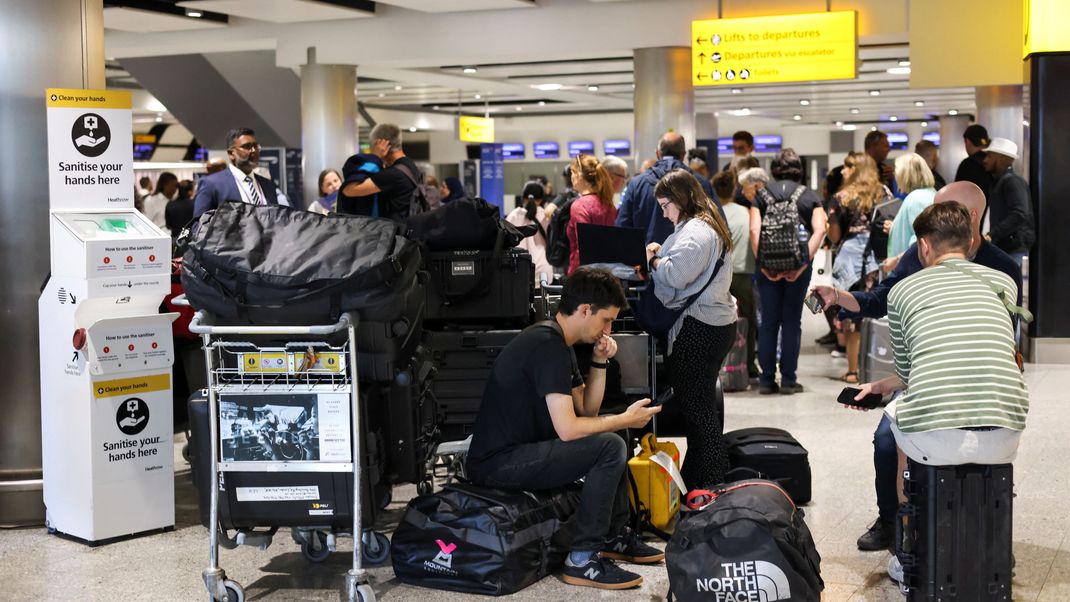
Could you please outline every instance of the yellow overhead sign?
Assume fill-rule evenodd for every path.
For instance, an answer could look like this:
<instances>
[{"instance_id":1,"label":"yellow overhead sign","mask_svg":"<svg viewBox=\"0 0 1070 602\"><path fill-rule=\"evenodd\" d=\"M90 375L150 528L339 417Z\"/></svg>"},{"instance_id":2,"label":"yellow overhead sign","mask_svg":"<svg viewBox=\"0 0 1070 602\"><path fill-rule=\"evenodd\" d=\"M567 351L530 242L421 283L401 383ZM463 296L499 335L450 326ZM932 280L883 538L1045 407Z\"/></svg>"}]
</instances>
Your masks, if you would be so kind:
<instances>
[{"instance_id":1,"label":"yellow overhead sign","mask_svg":"<svg viewBox=\"0 0 1070 602\"><path fill-rule=\"evenodd\" d=\"M692 81L695 86L706 86L844 79L857 77L857 16L855 10L795 15L692 21Z\"/></svg>"},{"instance_id":2,"label":"yellow overhead sign","mask_svg":"<svg viewBox=\"0 0 1070 602\"><path fill-rule=\"evenodd\" d=\"M1067 17L1070 17L1070 9L1065 0L1024 0L1023 39L1023 59L1034 53L1061 52L1070 51L1070 33L1066 26Z\"/></svg>"},{"instance_id":3,"label":"yellow overhead sign","mask_svg":"<svg viewBox=\"0 0 1070 602\"><path fill-rule=\"evenodd\" d=\"M490 143L494 142L494 120L490 118L471 117L462 115L459 119L459 141L472 142Z\"/></svg>"}]
</instances>

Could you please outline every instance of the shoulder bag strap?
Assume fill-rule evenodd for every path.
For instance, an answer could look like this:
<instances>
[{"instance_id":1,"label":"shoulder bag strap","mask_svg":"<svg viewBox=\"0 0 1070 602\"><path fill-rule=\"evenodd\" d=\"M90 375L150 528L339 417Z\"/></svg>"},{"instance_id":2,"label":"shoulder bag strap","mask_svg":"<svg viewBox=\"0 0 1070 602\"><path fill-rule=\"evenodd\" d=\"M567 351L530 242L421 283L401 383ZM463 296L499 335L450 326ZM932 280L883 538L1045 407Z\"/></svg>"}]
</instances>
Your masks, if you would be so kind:
<instances>
[{"instance_id":1,"label":"shoulder bag strap","mask_svg":"<svg viewBox=\"0 0 1070 602\"><path fill-rule=\"evenodd\" d=\"M710 278L700 290L689 298L686 304L677 310L682 314L684 312L699 298L715 279L722 267L724 263L727 251L727 244L722 240L722 250Z\"/></svg>"},{"instance_id":2,"label":"shoulder bag strap","mask_svg":"<svg viewBox=\"0 0 1070 602\"><path fill-rule=\"evenodd\" d=\"M407 166L399 162L394 165L401 171L402 171L414 185L418 186L420 185L415 176L409 169Z\"/></svg>"},{"instance_id":3,"label":"shoulder bag strap","mask_svg":"<svg viewBox=\"0 0 1070 602\"><path fill-rule=\"evenodd\" d=\"M1014 302L1009 299L1006 289L997 286L981 276L955 265L944 262L939 265L968 276L982 283L995 293L1004 306L1011 315L1019 318L1028 323L1033 321L1033 316L1029 310L1023 307L1017 306Z\"/></svg>"}]
</instances>

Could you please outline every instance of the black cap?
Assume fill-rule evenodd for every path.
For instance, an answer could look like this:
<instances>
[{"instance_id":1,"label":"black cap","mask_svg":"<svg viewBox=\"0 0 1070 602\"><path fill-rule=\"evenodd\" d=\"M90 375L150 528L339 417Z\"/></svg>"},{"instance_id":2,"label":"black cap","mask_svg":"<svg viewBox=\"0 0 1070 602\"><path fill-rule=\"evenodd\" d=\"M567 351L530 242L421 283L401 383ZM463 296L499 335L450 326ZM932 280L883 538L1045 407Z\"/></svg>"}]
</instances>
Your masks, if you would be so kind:
<instances>
[{"instance_id":1,"label":"black cap","mask_svg":"<svg viewBox=\"0 0 1070 602\"><path fill-rule=\"evenodd\" d=\"M541 184L537 182L528 182L525 186L522 193L522 199L526 200L529 199L541 200L545 198L545 190Z\"/></svg>"},{"instance_id":2,"label":"black cap","mask_svg":"<svg viewBox=\"0 0 1070 602\"><path fill-rule=\"evenodd\" d=\"M990 144L990 139L986 128L978 124L969 125L964 132L963 137L971 142L975 146L984 148Z\"/></svg>"}]
</instances>

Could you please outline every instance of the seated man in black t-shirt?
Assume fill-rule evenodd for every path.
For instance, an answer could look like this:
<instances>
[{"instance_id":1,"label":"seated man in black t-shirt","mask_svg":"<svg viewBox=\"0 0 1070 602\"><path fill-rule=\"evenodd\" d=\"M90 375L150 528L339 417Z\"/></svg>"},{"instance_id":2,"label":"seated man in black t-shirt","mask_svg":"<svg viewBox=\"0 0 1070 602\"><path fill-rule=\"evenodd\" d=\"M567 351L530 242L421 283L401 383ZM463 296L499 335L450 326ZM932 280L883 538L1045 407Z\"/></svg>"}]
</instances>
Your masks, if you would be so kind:
<instances>
[{"instance_id":1,"label":"seated man in black t-shirt","mask_svg":"<svg viewBox=\"0 0 1070 602\"><path fill-rule=\"evenodd\" d=\"M630 514L627 475L627 445L615 431L645 426L661 407L650 408L648 398L633 403L623 414L599 416L605 385L605 367L618 348L609 334L612 322L626 302L618 280L605 270L579 268L565 281L556 319L529 327L502 350L487 381L468 456L467 473L474 483L497 488L530 490L553 489L584 479L573 542L563 577L566 583L608 589L622 589L639 586L643 577L617 567L609 558L648 564L662 560L665 554L641 542L626 526ZM586 381L580 373L572 346L578 343L594 344L592 360Z\"/></svg>"},{"instance_id":2,"label":"seated man in black t-shirt","mask_svg":"<svg viewBox=\"0 0 1070 602\"><path fill-rule=\"evenodd\" d=\"M423 176L415 162L406 156L402 149L401 130L396 125L383 123L375 126L369 135L371 142L371 153L382 159L385 168L360 182L347 182L339 191L339 203L346 203L346 197L369 197L378 193L378 217L404 222L409 216L409 206L413 193Z\"/></svg>"}]
</instances>

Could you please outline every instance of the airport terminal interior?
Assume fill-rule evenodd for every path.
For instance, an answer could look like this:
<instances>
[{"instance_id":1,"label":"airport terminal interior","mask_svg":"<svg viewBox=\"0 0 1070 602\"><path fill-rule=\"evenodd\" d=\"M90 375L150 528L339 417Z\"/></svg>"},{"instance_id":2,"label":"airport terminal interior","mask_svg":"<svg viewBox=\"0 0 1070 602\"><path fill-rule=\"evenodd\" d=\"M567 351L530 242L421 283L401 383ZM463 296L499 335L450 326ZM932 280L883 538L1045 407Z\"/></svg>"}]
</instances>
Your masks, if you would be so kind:
<instances>
[{"instance_id":1,"label":"airport terminal interior","mask_svg":"<svg viewBox=\"0 0 1070 602\"><path fill-rule=\"evenodd\" d=\"M360 600L472 600L499 593L520 600L620 599L739 601L1070 601L1070 482L1065 385L1070 375L1070 260L1062 224L1069 223L1070 36L1058 28L1070 15L1066 0L5 0L0 17L0 211L0 328L15 351L0 366L5 414L0 436L0 600ZM580 392L571 402L536 370L554 354L527 351L539 336L571 356L572 387L582 375L603 416L580 417L592 402ZM619 493L641 501L617 539L604 470L620 469ZM580 301L575 314L557 313L557 303L620 288L629 306L607 318L596 301ZM552 487L505 486L563 472L566 464L591 465ZM622 435L629 462L603 466L607 442ZM601 550L568 547L594 530ZM562 448L589 450L550 466Z\"/></svg>"}]
</instances>

